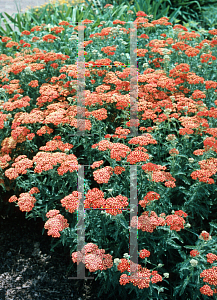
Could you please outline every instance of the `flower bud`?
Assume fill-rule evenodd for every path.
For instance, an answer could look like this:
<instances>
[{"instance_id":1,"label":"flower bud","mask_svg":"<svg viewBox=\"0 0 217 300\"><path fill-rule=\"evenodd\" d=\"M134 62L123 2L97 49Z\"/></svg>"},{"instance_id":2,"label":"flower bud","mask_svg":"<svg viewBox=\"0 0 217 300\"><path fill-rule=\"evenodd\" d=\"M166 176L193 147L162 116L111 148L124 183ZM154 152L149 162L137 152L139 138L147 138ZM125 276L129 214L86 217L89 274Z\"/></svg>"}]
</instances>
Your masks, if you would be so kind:
<instances>
[{"instance_id":1,"label":"flower bud","mask_svg":"<svg viewBox=\"0 0 217 300\"><path fill-rule=\"evenodd\" d=\"M170 61L170 56L168 55L164 55L163 59L169 61Z\"/></svg>"}]
</instances>

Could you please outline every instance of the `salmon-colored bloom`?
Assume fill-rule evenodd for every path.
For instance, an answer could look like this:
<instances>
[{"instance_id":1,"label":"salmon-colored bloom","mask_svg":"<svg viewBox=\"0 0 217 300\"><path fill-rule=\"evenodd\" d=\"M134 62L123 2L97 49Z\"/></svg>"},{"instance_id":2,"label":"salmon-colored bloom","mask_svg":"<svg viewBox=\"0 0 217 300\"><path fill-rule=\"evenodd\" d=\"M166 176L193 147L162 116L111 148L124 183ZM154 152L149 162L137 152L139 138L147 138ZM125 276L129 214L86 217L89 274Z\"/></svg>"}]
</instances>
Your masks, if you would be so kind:
<instances>
[{"instance_id":1,"label":"salmon-colored bloom","mask_svg":"<svg viewBox=\"0 0 217 300\"><path fill-rule=\"evenodd\" d=\"M52 235L52 237L60 237L60 233L58 233L64 229L69 227L69 224L68 224L66 219L60 213L59 215L59 210L50 210L46 215L47 218L49 218L48 222L47 220L44 226L45 229L48 229L48 235Z\"/></svg>"}]
</instances>

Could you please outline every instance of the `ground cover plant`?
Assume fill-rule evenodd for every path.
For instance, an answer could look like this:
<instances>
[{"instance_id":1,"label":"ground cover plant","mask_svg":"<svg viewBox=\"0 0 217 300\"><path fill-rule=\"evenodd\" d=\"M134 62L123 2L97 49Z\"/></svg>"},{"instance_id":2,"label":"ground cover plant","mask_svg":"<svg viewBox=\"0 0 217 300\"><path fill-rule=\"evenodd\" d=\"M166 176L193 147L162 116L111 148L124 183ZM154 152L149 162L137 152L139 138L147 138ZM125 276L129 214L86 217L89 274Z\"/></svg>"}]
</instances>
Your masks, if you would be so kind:
<instances>
[{"instance_id":1,"label":"ground cover plant","mask_svg":"<svg viewBox=\"0 0 217 300\"><path fill-rule=\"evenodd\" d=\"M200 33L188 30L184 25L173 25L166 16L156 20L142 11L137 11L135 19L129 10L128 15L133 24L112 18L113 5L105 5L104 10L109 21L95 22L89 19L82 20L82 25L74 24L64 20L52 25L45 24L37 25L11 37L2 35L0 46L1 51L0 60L1 65L0 86L1 97L0 116L0 182L3 194L7 190L14 190L9 201L26 214L26 218L41 218L48 235L53 236L52 249L61 244L70 248L71 270L77 270L77 264L85 264L87 276L93 276L99 283L99 295L110 290L110 297L114 299L118 295L125 299L209 299L215 299L217 290L216 202L217 142L217 86L216 63L217 29L204 30ZM79 60L83 55L85 59L85 136L78 136L78 97ZM77 246L78 213L82 196L78 189L79 171L82 165L84 171L85 247L78 253ZM136 79L138 90L138 120L131 119L131 78ZM130 36L136 29L137 35L137 71L132 76ZM137 229L138 265L133 261L129 248L130 232ZM132 178L136 178L138 206L131 207L131 188ZM78 49L79 34L84 30L84 51ZM138 129L138 135L131 136L131 128ZM133 208L138 214L131 218Z\"/></svg>"}]
</instances>

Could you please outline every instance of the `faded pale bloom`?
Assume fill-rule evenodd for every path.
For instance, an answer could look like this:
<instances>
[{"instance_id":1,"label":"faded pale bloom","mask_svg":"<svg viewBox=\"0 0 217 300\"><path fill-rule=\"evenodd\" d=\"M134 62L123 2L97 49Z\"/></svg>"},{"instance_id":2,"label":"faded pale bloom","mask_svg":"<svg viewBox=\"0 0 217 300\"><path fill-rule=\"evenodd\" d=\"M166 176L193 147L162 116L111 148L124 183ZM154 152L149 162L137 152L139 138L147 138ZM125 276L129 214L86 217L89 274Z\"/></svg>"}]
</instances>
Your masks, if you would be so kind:
<instances>
[{"instance_id":1,"label":"faded pale bloom","mask_svg":"<svg viewBox=\"0 0 217 300\"><path fill-rule=\"evenodd\" d=\"M167 141L171 141L176 140L176 136L173 134L169 134L166 138Z\"/></svg>"},{"instance_id":2,"label":"faded pale bloom","mask_svg":"<svg viewBox=\"0 0 217 300\"><path fill-rule=\"evenodd\" d=\"M129 259L130 257L129 253L124 253L123 257L126 259Z\"/></svg>"},{"instance_id":3,"label":"faded pale bloom","mask_svg":"<svg viewBox=\"0 0 217 300\"><path fill-rule=\"evenodd\" d=\"M194 159L192 158L190 158L188 159L190 163L193 163L194 161Z\"/></svg>"},{"instance_id":4,"label":"faded pale bloom","mask_svg":"<svg viewBox=\"0 0 217 300\"><path fill-rule=\"evenodd\" d=\"M191 259L190 262L191 266L196 267L198 263L198 261L194 259Z\"/></svg>"},{"instance_id":5,"label":"faded pale bloom","mask_svg":"<svg viewBox=\"0 0 217 300\"><path fill-rule=\"evenodd\" d=\"M118 258L115 258L114 260L114 264L117 265L122 261Z\"/></svg>"}]
</instances>

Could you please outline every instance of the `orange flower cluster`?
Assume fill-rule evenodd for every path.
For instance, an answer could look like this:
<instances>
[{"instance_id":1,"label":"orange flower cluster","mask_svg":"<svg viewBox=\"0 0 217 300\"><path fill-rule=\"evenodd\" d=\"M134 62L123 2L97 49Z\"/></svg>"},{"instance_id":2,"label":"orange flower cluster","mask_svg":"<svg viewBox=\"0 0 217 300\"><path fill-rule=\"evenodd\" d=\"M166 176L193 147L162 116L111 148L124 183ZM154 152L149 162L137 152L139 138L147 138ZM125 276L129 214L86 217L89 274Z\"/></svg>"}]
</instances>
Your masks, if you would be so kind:
<instances>
[{"instance_id":1,"label":"orange flower cluster","mask_svg":"<svg viewBox=\"0 0 217 300\"><path fill-rule=\"evenodd\" d=\"M138 162L143 162L149 159L149 155L148 154L143 152L144 151L135 150L131 152L127 157L127 162L129 162L131 164L136 164Z\"/></svg>"},{"instance_id":2,"label":"orange flower cluster","mask_svg":"<svg viewBox=\"0 0 217 300\"><path fill-rule=\"evenodd\" d=\"M99 161L95 161L91 166L92 170L93 169L102 165L104 162L105 161L101 160Z\"/></svg>"},{"instance_id":3,"label":"orange flower cluster","mask_svg":"<svg viewBox=\"0 0 217 300\"><path fill-rule=\"evenodd\" d=\"M105 201L105 203L102 208L106 210L106 213L108 213L115 216L122 213L122 209L123 209L129 205L127 197L120 195L118 195L118 196L110 198L107 198Z\"/></svg>"},{"instance_id":4,"label":"orange flower cluster","mask_svg":"<svg viewBox=\"0 0 217 300\"><path fill-rule=\"evenodd\" d=\"M112 257L110 254L105 254L105 250L103 249L98 249L98 246L92 243L87 243L89 244L85 245L81 251L75 252L72 253L72 258L73 262L79 264L80 262L84 263L86 268L89 269L90 272L94 272L98 270L105 270L112 267L113 266L113 262Z\"/></svg>"},{"instance_id":5,"label":"orange flower cluster","mask_svg":"<svg viewBox=\"0 0 217 300\"><path fill-rule=\"evenodd\" d=\"M141 216L138 217L138 225L136 225L137 223L137 216L135 216L132 218L130 226L135 228L136 227L141 230L144 231L152 233L156 228L158 226L163 226L167 223L166 222L162 217L158 217L156 213L154 211L148 212L150 211L144 211Z\"/></svg>"},{"instance_id":6,"label":"orange flower cluster","mask_svg":"<svg viewBox=\"0 0 217 300\"><path fill-rule=\"evenodd\" d=\"M59 210L50 210L46 215L46 216L48 219L45 224L43 228L48 229L48 235L52 235L52 237L60 237L60 233L59 232L69 227L69 224L68 224L66 219L61 215Z\"/></svg>"},{"instance_id":7,"label":"orange flower cluster","mask_svg":"<svg viewBox=\"0 0 217 300\"><path fill-rule=\"evenodd\" d=\"M173 188L176 186L174 182L176 181L176 179L172 177L173 176L169 173L164 171L159 171L161 170L165 170L166 168L167 167L150 163L149 163L142 165L142 169L147 173L151 175L151 180L155 182L165 182L165 186L168 187ZM148 181L150 180L148 177Z\"/></svg>"},{"instance_id":8,"label":"orange flower cluster","mask_svg":"<svg viewBox=\"0 0 217 300\"><path fill-rule=\"evenodd\" d=\"M116 51L116 47L114 46L108 46L106 47L101 48L101 52L102 51L108 55L113 55L116 53L112 51Z\"/></svg>"},{"instance_id":9,"label":"orange flower cluster","mask_svg":"<svg viewBox=\"0 0 217 300\"><path fill-rule=\"evenodd\" d=\"M118 175L122 174L123 171L125 171L125 168L120 166L116 166L116 168L115 166L113 170L116 175Z\"/></svg>"},{"instance_id":10,"label":"orange flower cluster","mask_svg":"<svg viewBox=\"0 0 217 300\"><path fill-rule=\"evenodd\" d=\"M46 134L51 134L54 130L51 128L47 126L43 126L36 132L39 136L43 136L41 135L48 133Z\"/></svg>"},{"instance_id":11,"label":"orange flower cluster","mask_svg":"<svg viewBox=\"0 0 217 300\"><path fill-rule=\"evenodd\" d=\"M21 143L25 141L26 141L26 137L29 132L30 134L30 130L26 127L21 126L19 127L15 128L17 129L12 130L11 135L13 138L17 143Z\"/></svg>"},{"instance_id":12,"label":"orange flower cluster","mask_svg":"<svg viewBox=\"0 0 217 300\"><path fill-rule=\"evenodd\" d=\"M10 165L6 162L11 161L11 157L7 154L6 154L2 156L0 156L0 168L3 169L4 169Z\"/></svg>"},{"instance_id":13,"label":"orange flower cluster","mask_svg":"<svg viewBox=\"0 0 217 300\"><path fill-rule=\"evenodd\" d=\"M33 161L29 160L26 155L21 155L16 158L14 163L12 164L12 168L7 169L5 172L5 176L9 178L11 181L11 179L15 179L21 174L26 174L28 169L33 167Z\"/></svg>"},{"instance_id":14,"label":"orange flower cluster","mask_svg":"<svg viewBox=\"0 0 217 300\"><path fill-rule=\"evenodd\" d=\"M42 123L44 119L44 112L36 108L29 113L25 112L19 112L15 114L12 124L12 129L14 129L21 124L29 124Z\"/></svg>"},{"instance_id":15,"label":"orange flower cluster","mask_svg":"<svg viewBox=\"0 0 217 300\"><path fill-rule=\"evenodd\" d=\"M155 25L166 25L164 26L172 25L172 23L167 21L170 19L166 17L161 17L161 18L157 20L153 20L151 23Z\"/></svg>"},{"instance_id":16,"label":"orange flower cluster","mask_svg":"<svg viewBox=\"0 0 217 300\"><path fill-rule=\"evenodd\" d=\"M178 34L178 38L181 40L186 39L184 40L189 40L191 41L193 39L197 39L195 38L200 37L200 34L196 33L193 31L191 32L184 32L186 33L181 32Z\"/></svg>"},{"instance_id":17,"label":"orange flower cluster","mask_svg":"<svg viewBox=\"0 0 217 300\"><path fill-rule=\"evenodd\" d=\"M166 167L164 166L158 165L151 163L147 163L143 165L142 168L146 173L151 172L153 172L159 170L166 170Z\"/></svg>"},{"instance_id":18,"label":"orange flower cluster","mask_svg":"<svg viewBox=\"0 0 217 300\"><path fill-rule=\"evenodd\" d=\"M157 141L156 140L152 138L151 134L146 133L146 134L141 135L143 136L134 137L127 143L131 144L135 144L133 145L137 144L141 146L152 144L157 144Z\"/></svg>"},{"instance_id":19,"label":"orange flower cluster","mask_svg":"<svg viewBox=\"0 0 217 300\"><path fill-rule=\"evenodd\" d=\"M205 96L204 92L201 91L197 89L198 90L195 90L192 94L193 99L202 99L206 98L206 94Z\"/></svg>"},{"instance_id":20,"label":"orange flower cluster","mask_svg":"<svg viewBox=\"0 0 217 300\"><path fill-rule=\"evenodd\" d=\"M209 178L217 173L217 159L215 158L211 158L209 159L200 161L199 163L201 167L201 170L197 170L191 173L191 175L192 179L197 180L197 178L198 178L200 182L204 182L209 184L213 184L215 183L213 179L211 178ZM209 145L209 146L213 145L209 143L207 144L206 141L208 138L205 140L204 141L204 146ZM194 151L196 154L194 153L196 156L198 152ZM216 144L216 140L215 142L214 146ZM202 148L201 150L203 151ZM210 139L212 139L211 137ZM199 154L200 156L200 153Z\"/></svg>"},{"instance_id":21,"label":"orange flower cluster","mask_svg":"<svg viewBox=\"0 0 217 300\"><path fill-rule=\"evenodd\" d=\"M175 148L174 148L170 150L169 153L171 156L175 156L179 154L179 151Z\"/></svg>"},{"instance_id":22,"label":"orange flower cluster","mask_svg":"<svg viewBox=\"0 0 217 300\"><path fill-rule=\"evenodd\" d=\"M217 267L215 266L210 269L203 270L201 274L200 272L200 278L203 278L203 281L209 283L210 285L217 286ZM205 285L207 286L203 286L200 290L201 293L204 294L211 296L213 295L213 290L209 287L211 286ZM215 293L217 293L217 290L215 290Z\"/></svg>"},{"instance_id":23,"label":"orange flower cluster","mask_svg":"<svg viewBox=\"0 0 217 300\"><path fill-rule=\"evenodd\" d=\"M30 83L27 84L32 87L36 87L39 86L38 81L39 80L32 80L31 82L30 80Z\"/></svg>"},{"instance_id":24,"label":"orange flower cluster","mask_svg":"<svg viewBox=\"0 0 217 300\"><path fill-rule=\"evenodd\" d=\"M13 137L8 137L10 138L6 138L2 141L1 146L1 152L2 154L6 153L7 154L11 153L12 149L15 149L17 144L16 140L13 139Z\"/></svg>"},{"instance_id":25,"label":"orange flower cluster","mask_svg":"<svg viewBox=\"0 0 217 300\"><path fill-rule=\"evenodd\" d=\"M117 127L115 131L115 134L111 137L115 138L113 137L122 138L124 138L125 139L130 132L130 131L131 130L120 127Z\"/></svg>"},{"instance_id":26,"label":"orange flower cluster","mask_svg":"<svg viewBox=\"0 0 217 300\"><path fill-rule=\"evenodd\" d=\"M101 208L104 204L105 200L104 197L104 193L100 190L98 188L94 188L92 189L91 189L86 193L85 198L84 204L84 208L94 208L92 209Z\"/></svg>"},{"instance_id":27,"label":"orange flower cluster","mask_svg":"<svg viewBox=\"0 0 217 300\"><path fill-rule=\"evenodd\" d=\"M183 217L180 216L175 213L174 215L170 215L166 217L166 222L169 227L170 225L170 230L181 231L179 230L184 229L184 225L185 221L183 218Z\"/></svg>"},{"instance_id":28,"label":"orange flower cluster","mask_svg":"<svg viewBox=\"0 0 217 300\"><path fill-rule=\"evenodd\" d=\"M152 271L152 272L146 268L142 268L141 265L133 263L132 261L129 262L125 259L121 259L121 261L118 266L118 270L122 272L126 271L130 272L131 270L131 275L129 276L126 274L122 274L119 281L120 285L125 285L131 282L135 286L136 286L140 289L148 288L150 284L150 282L155 283L162 281L162 276L159 275L157 271ZM133 268L136 271L132 272Z\"/></svg>"},{"instance_id":29,"label":"orange flower cluster","mask_svg":"<svg viewBox=\"0 0 217 300\"><path fill-rule=\"evenodd\" d=\"M3 129L4 127L4 121L8 120L7 119L8 114L7 116L7 114L2 114L4 113L0 112L0 129Z\"/></svg>"},{"instance_id":30,"label":"orange flower cluster","mask_svg":"<svg viewBox=\"0 0 217 300\"><path fill-rule=\"evenodd\" d=\"M215 88L213 89L217 88L217 82L213 81L205 81L205 87L206 89Z\"/></svg>"},{"instance_id":31,"label":"orange flower cluster","mask_svg":"<svg viewBox=\"0 0 217 300\"><path fill-rule=\"evenodd\" d=\"M144 17L148 15L146 13L142 11L138 11L136 14L137 17Z\"/></svg>"},{"instance_id":32,"label":"orange flower cluster","mask_svg":"<svg viewBox=\"0 0 217 300\"><path fill-rule=\"evenodd\" d=\"M193 257L195 257L199 255L200 253L196 250L191 250L190 252L190 256Z\"/></svg>"},{"instance_id":33,"label":"orange flower cluster","mask_svg":"<svg viewBox=\"0 0 217 300\"><path fill-rule=\"evenodd\" d=\"M54 153L38 152L33 158L33 162L37 164L34 170L35 173L40 173L44 171L49 171L47 170L53 169L53 166L58 164L59 163L61 164L57 171L59 175L62 175L68 172L72 172L76 170L78 170L78 162L76 157L73 153L68 155L64 153L60 153L58 152Z\"/></svg>"},{"instance_id":34,"label":"orange flower cluster","mask_svg":"<svg viewBox=\"0 0 217 300\"><path fill-rule=\"evenodd\" d=\"M113 173L113 168L109 166L106 166L106 167L99 169L93 172L94 179L97 183L101 184L102 183L108 183L109 180Z\"/></svg>"},{"instance_id":35,"label":"orange flower cluster","mask_svg":"<svg viewBox=\"0 0 217 300\"><path fill-rule=\"evenodd\" d=\"M77 208L78 210L79 206L80 200L78 199L82 199L82 194L76 191L73 191L72 194L69 195L63 198L60 202L61 202L63 207L71 213L73 213Z\"/></svg>"},{"instance_id":36,"label":"orange flower cluster","mask_svg":"<svg viewBox=\"0 0 217 300\"><path fill-rule=\"evenodd\" d=\"M61 25L68 26L71 24L66 21L62 21L57 25Z\"/></svg>"},{"instance_id":37,"label":"orange flower cluster","mask_svg":"<svg viewBox=\"0 0 217 300\"><path fill-rule=\"evenodd\" d=\"M186 129L194 128L196 129L200 127L200 125L201 125L207 128L208 127L209 127L208 123L206 119L202 119L196 115L192 117L181 117L180 116L179 121L181 121L181 125L185 127L185 129L188 128ZM184 110L184 107L183 108Z\"/></svg>"},{"instance_id":38,"label":"orange flower cluster","mask_svg":"<svg viewBox=\"0 0 217 300\"><path fill-rule=\"evenodd\" d=\"M140 57L144 57L145 55L148 51L147 49L137 49L133 51L136 52L137 52L137 56Z\"/></svg>"},{"instance_id":39,"label":"orange flower cluster","mask_svg":"<svg viewBox=\"0 0 217 300\"><path fill-rule=\"evenodd\" d=\"M184 26L180 24L177 24L173 26L173 29L180 29L186 31L188 31L188 29Z\"/></svg>"},{"instance_id":40,"label":"orange flower cluster","mask_svg":"<svg viewBox=\"0 0 217 300\"><path fill-rule=\"evenodd\" d=\"M208 34L217 35L217 29L213 29L208 31L210 33Z\"/></svg>"},{"instance_id":41,"label":"orange flower cluster","mask_svg":"<svg viewBox=\"0 0 217 300\"><path fill-rule=\"evenodd\" d=\"M8 42L5 47L10 48L15 47L13 46L17 46L17 49L19 49L19 44L17 42L11 41L12 42Z\"/></svg>"},{"instance_id":42,"label":"orange flower cluster","mask_svg":"<svg viewBox=\"0 0 217 300\"><path fill-rule=\"evenodd\" d=\"M30 106L30 101L31 99L27 96L20 98L22 99L17 99L19 96L19 94L18 94L13 97L13 98L8 100L8 102L3 103L3 109L8 111L12 111L18 108L23 108L29 106ZM13 101L14 100L16 101Z\"/></svg>"},{"instance_id":43,"label":"orange flower cluster","mask_svg":"<svg viewBox=\"0 0 217 300\"><path fill-rule=\"evenodd\" d=\"M65 151L66 149L70 149L69 150L73 148L74 146L71 144L67 143L63 143L61 140L61 136L55 136L53 139L53 140L47 142L45 146L40 147L39 150L50 151L54 151L58 149L62 151Z\"/></svg>"},{"instance_id":44,"label":"orange flower cluster","mask_svg":"<svg viewBox=\"0 0 217 300\"><path fill-rule=\"evenodd\" d=\"M40 26L36 26L32 27L33 28L29 31L33 32L36 31L42 31L40 30L44 27L42 25Z\"/></svg>"},{"instance_id":45,"label":"orange flower cluster","mask_svg":"<svg viewBox=\"0 0 217 300\"><path fill-rule=\"evenodd\" d=\"M199 236L199 239L206 241L210 240L211 238L210 234L208 232L204 231L203 230Z\"/></svg>"},{"instance_id":46,"label":"orange flower cluster","mask_svg":"<svg viewBox=\"0 0 217 300\"><path fill-rule=\"evenodd\" d=\"M148 205L151 204L151 201L157 200L161 197L160 196L158 193L151 191L149 192L148 192L144 198L142 199L144 200L140 200L139 203L143 208L145 208L147 204Z\"/></svg>"},{"instance_id":47,"label":"orange flower cluster","mask_svg":"<svg viewBox=\"0 0 217 300\"><path fill-rule=\"evenodd\" d=\"M187 50L188 46L186 43L182 42L175 42L177 43L173 44L172 48L176 50L177 51L181 51L179 50L183 51Z\"/></svg>"},{"instance_id":48,"label":"orange flower cluster","mask_svg":"<svg viewBox=\"0 0 217 300\"><path fill-rule=\"evenodd\" d=\"M90 131L92 127L90 120L84 120L85 121L83 125L83 121L82 119L73 119L70 124L70 126L72 126L76 128L80 128L80 130L86 130ZM83 126L84 125L86 126Z\"/></svg>"},{"instance_id":49,"label":"orange flower cluster","mask_svg":"<svg viewBox=\"0 0 217 300\"><path fill-rule=\"evenodd\" d=\"M42 37L43 41L49 42L53 43L56 38L57 40L57 37L53 35L49 34L46 35Z\"/></svg>"},{"instance_id":50,"label":"orange flower cluster","mask_svg":"<svg viewBox=\"0 0 217 300\"><path fill-rule=\"evenodd\" d=\"M118 24L123 25L125 25L126 22L124 21L118 20L114 20L113 23L114 25Z\"/></svg>"},{"instance_id":51,"label":"orange flower cluster","mask_svg":"<svg viewBox=\"0 0 217 300\"><path fill-rule=\"evenodd\" d=\"M207 258L207 262L212 264L214 261L217 261L217 255L216 255L212 253L208 253L206 256Z\"/></svg>"},{"instance_id":52,"label":"orange flower cluster","mask_svg":"<svg viewBox=\"0 0 217 300\"><path fill-rule=\"evenodd\" d=\"M99 109L91 112L89 113L97 119L97 120L102 121L100 120L105 120L107 117L107 110L104 108Z\"/></svg>"},{"instance_id":53,"label":"orange flower cluster","mask_svg":"<svg viewBox=\"0 0 217 300\"><path fill-rule=\"evenodd\" d=\"M127 155L127 153L131 152L131 149L127 146L123 144L119 143L113 143L110 149L111 149L110 154L110 156L111 158L116 160L117 161L121 161L121 158L125 158Z\"/></svg>"},{"instance_id":54,"label":"orange flower cluster","mask_svg":"<svg viewBox=\"0 0 217 300\"><path fill-rule=\"evenodd\" d=\"M111 149L112 147L112 143L110 141L106 140L101 140L103 141L98 142L100 143L94 144L90 147L93 149L96 149L94 148L98 147L98 150L101 151L106 151L107 149Z\"/></svg>"},{"instance_id":55,"label":"orange flower cluster","mask_svg":"<svg viewBox=\"0 0 217 300\"><path fill-rule=\"evenodd\" d=\"M54 31L55 35L56 34L60 33L65 30L64 28L59 26L56 26L50 29L52 30L50 31Z\"/></svg>"},{"instance_id":56,"label":"orange flower cluster","mask_svg":"<svg viewBox=\"0 0 217 300\"><path fill-rule=\"evenodd\" d=\"M200 288L201 295L202 294L209 296L213 296L213 294L214 292L209 285L202 285L204 286ZM217 290L214 290L216 291L215 294L217 291Z\"/></svg>"},{"instance_id":57,"label":"orange flower cluster","mask_svg":"<svg viewBox=\"0 0 217 300\"><path fill-rule=\"evenodd\" d=\"M4 36L6 37L2 37L1 40L1 41L5 43L13 39L9 37Z\"/></svg>"},{"instance_id":58,"label":"orange flower cluster","mask_svg":"<svg viewBox=\"0 0 217 300\"><path fill-rule=\"evenodd\" d=\"M150 251L146 250L147 249L142 249L141 251L140 249L139 256L140 258L145 259L145 258L150 256Z\"/></svg>"},{"instance_id":59,"label":"orange flower cluster","mask_svg":"<svg viewBox=\"0 0 217 300\"><path fill-rule=\"evenodd\" d=\"M11 202L13 202L18 201L18 205L21 211L23 211L27 212L31 211L34 206L34 204L36 201L35 197L31 196L31 195L35 193L39 193L40 192L38 188L37 187L33 187L28 193L21 193L19 197L18 199L15 195L14 195L10 197L8 201Z\"/></svg>"},{"instance_id":60,"label":"orange flower cluster","mask_svg":"<svg viewBox=\"0 0 217 300\"><path fill-rule=\"evenodd\" d=\"M55 99L59 97L59 94L53 86L47 83L43 83L45 84L42 84L39 90L39 92L41 95L41 96L37 98L37 104L39 107L43 106L43 104L47 102L51 102Z\"/></svg>"},{"instance_id":61,"label":"orange flower cluster","mask_svg":"<svg viewBox=\"0 0 217 300\"><path fill-rule=\"evenodd\" d=\"M201 63L207 63L210 59L215 60L216 60L216 57L214 56L212 56L212 52L208 54L206 54L206 53L201 55L200 57L201 59ZM210 65L212 62L209 62Z\"/></svg>"}]
</instances>

